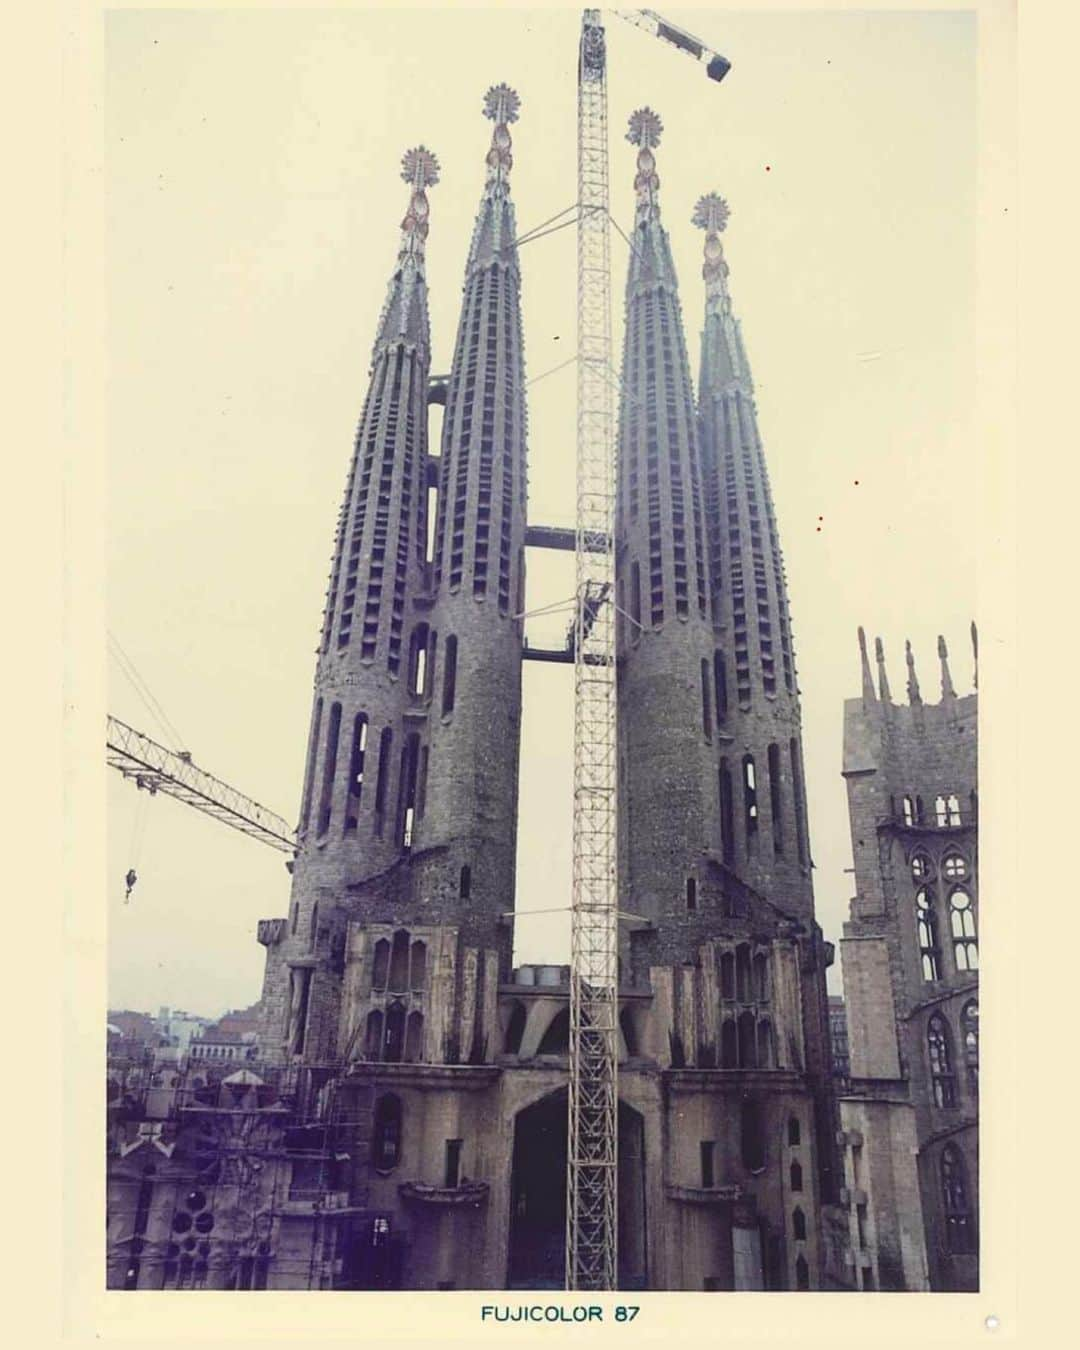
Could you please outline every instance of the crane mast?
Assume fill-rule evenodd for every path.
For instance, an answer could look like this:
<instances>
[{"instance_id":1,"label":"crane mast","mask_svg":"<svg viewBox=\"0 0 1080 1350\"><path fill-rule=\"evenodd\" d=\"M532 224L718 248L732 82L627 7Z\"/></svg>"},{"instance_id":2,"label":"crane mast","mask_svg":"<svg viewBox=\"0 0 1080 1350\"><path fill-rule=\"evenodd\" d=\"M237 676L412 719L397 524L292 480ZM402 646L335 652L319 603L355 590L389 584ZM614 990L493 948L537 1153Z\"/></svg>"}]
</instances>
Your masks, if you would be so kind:
<instances>
[{"instance_id":1,"label":"crane mast","mask_svg":"<svg viewBox=\"0 0 1080 1350\"><path fill-rule=\"evenodd\" d=\"M611 320L605 38L599 10L585 10L580 41L578 87L578 336L574 777L566 1276L567 1289L613 1290L617 1284L617 1055L618 1033L616 797L616 707L614 545L614 432L611 363Z\"/></svg>"}]
</instances>

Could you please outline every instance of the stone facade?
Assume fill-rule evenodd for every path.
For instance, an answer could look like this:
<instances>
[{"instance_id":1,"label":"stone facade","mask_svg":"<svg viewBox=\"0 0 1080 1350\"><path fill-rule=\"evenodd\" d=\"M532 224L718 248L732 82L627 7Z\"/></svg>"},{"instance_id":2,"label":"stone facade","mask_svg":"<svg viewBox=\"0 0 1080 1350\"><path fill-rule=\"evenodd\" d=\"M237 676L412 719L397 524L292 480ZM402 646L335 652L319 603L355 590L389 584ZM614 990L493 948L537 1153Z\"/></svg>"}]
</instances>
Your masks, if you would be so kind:
<instances>
[{"instance_id":1,"label":"stone facade","mask_svg":"<svg viewBox=\"0 0 1080 1350\"><path fill-rule=\"evenodd\" d=\"M978 1288L978 1016L977 695L956 695L944 640L940 638L941 702L924 703L910 647L907 652L909 702L898 706L891 699L882 645L877 643L878 684L876 688L862 631L863 694L845 704L844 775L847 781L857 890L841 944L850 1050L850 1087L841 1102L847 1192L852 1208L854 1264L860 1288L970 1290Z\"/></svg>"},{"instance_id":2,"label":"stone facade","mask_svg":"<svg viewBox=\"0 0 1080 1350\"><path fill-rule=\"evenodd\" d=\"M435 158L420 148L404 159L411 194L338 529L322 630L290 913L258 925L266 956L257 1090L240 1105L205 1081L195 1102L174 1102L147 1143L135 1101L116 1136L117 1214L149 1213L162 1183L160 1228L184 1187L207 1192L190 1225L209 1207L225 1246L193 1248L208 1288L562 1288L564 1278L569 992L564 966L511 967L526 520L524 365L509 149L518 96L498 85L484 106L495 127L466 271L461 318L448 382L441 455L428 454L429 351L424 246ZM659 218L658 117L635 113L638 212L627 291L617 517L620 906L631 914L620 941L619 1287L742 1291L827 1288L827 1219L839 1185L824 981L833 954L814 919L795 673L782 564L745 355L731 311L719 238L727 207L704 198L706 306L701 386L695 404L671 251ZM234 1162L254 1140L247 1196L224 1196L237 1233L218 1214L207 1173L216 1146ZM112 1279L129 1288L192 1282L174 1266L130 1271L117 1233ZM157 1149L168 1135L169 1172L140 1175L130 1144Z\"/></svg>"}]
</instances>

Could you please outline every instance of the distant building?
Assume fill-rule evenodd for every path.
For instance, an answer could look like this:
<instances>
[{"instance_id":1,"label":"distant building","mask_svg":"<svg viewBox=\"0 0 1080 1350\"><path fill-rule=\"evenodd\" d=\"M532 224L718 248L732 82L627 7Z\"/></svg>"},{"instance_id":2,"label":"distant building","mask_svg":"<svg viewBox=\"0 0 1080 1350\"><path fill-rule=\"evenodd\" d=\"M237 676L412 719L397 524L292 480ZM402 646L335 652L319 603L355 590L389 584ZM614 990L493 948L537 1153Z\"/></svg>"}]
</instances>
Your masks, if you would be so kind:
<instances>
[{"instance_id":1,"label":"distant building","mask_svg":"<svg viewBox=\"0 0 1080 1350\"><path fill-rule=\"evenodd\" d=\"M846 1085L850 1074L850 1068L846 1012L844 998L838 995L829 995L828 1000L829 1032L832 1052L833 1074L839 1085Z\"/></svg>"},{"instance_id":2,"label":"distant building","mask_svg":"<svg viewBox=\"0 0 1080 1350\"><path fill-rule=\"evenodd\" d=\"M910 645L907 651L907 705L892 702L881 641L876 642L877 687L861 629L862 697L846 701L843 770L848 789L856 888L841 947L849 1041L850 1087L840 1103L851 1242L848 1254L857 1288L973 1291L978 1288L978 1077L979 1071L977 695L955 692L945 641L938 639L942 696L936 705L923 702Z\"/></svg>"}]
</instances>

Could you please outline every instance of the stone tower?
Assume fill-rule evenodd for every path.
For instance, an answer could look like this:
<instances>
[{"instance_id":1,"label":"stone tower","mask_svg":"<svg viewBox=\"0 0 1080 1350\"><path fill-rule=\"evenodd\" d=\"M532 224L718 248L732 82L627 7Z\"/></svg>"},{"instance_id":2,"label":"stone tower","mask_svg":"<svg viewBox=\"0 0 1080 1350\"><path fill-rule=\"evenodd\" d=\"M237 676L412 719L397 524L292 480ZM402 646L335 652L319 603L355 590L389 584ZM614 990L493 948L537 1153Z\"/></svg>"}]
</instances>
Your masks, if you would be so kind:
<instances>
[{"instance_id":1,"label":"stone tower","mask_svg":"<svg viewBox=\"0 0 1080 1350\"><path fill-rule=\"evenodd\" d=\"M287 1060L312 1065L357 1058L425 1063L483 1062L494 1054L497 985L510 977L512 928L504 916L513 908L521 674L521 622L526 491L524 374L514 214L509 194L510 124L517 118L518 96L503 84L488 91L484 112L495 124L483 193L466 268L463 307L446 399L442 455L430 455L427 440L430 359L424 248L428 227L427 189L438 181L438 162L423 146L405 155L402 174L412 189L397 262L377 331L369 384L338 524L319 653L289 920L260 930L268 951L264 998L267 1038Z\"/></svg>"},{"instance_id":2,"label":"stone tower","mask_svg":"<svg viewBox=\"0 0 1080 1350\"><path fill-rule=\"evenodd\" d=\"M677 955L698 928L719 880L707 863L716 850L715 757L711 699L713 636L709 605L707 543L698 434L677 283L668 237L660 221L659 186L654 153L663 132L659 117L646 107L631 116L628 139L637 146L636 217L626 287L626 310L618 452L616 558L618 625L618 692L621 888L633 912L662 925L665 947Z\"/></svg>"},{"instance_id":3,"label":"stone tower","mask_svg":"<svg viewBox=\"0 0 1080 1350\"><path fill-rule=\"evenodd\" d=\"M908 702L893 703L881 640L875 642L876 685L863 631L859 631L863 695L845 702L843 773L847 784L856 891L840 945L847 1007L851 1082L841 1102L847 1190L851 1213L851 1262L858 1288L960 1290L978 1289L978 1104L979 1070L977 693L957 695L944 639L939 637L940 701L924 701L910 644L906 644Z\"/></svg>"}]
</instances>

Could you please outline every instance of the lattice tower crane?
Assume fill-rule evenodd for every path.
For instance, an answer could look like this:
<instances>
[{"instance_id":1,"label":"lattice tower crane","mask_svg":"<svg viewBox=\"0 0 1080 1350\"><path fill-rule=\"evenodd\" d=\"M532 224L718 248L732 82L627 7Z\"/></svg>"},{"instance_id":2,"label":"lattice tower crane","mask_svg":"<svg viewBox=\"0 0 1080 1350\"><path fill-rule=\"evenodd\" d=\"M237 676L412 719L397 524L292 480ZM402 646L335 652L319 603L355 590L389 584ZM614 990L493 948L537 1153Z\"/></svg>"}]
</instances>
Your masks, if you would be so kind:
<instances>
[{"instance_id":1,"label":"lattice tower crane","mask_svg":"<svg viewBox=\"0 0 1080 1350\"><path fill-rule=\"evenodd\" d=\"M617 1083L618 1011L617 778L614 525L615 471L611 347L611 301L605 33L599 10L587 9L583 15L578 68L578 349L576 557L574 779L567 1197L566 1288L609 1290L617 1288ZM720 81L730 68L726 59L650 10L614 12L705 64L710 78Z\"/></svg>"}]
</instances>

